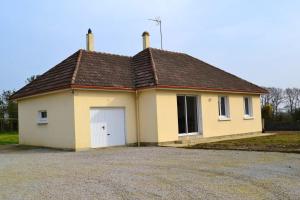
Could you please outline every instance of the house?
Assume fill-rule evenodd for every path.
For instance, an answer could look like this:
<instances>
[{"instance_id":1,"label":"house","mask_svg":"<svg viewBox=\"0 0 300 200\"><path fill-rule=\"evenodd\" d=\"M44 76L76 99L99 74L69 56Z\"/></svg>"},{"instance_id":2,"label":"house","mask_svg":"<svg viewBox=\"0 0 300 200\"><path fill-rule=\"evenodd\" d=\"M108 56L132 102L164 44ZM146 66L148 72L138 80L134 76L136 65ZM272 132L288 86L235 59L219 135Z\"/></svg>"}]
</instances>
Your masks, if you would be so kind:
<instances>
[{"instance_id":1,"label":"house","mask_svg":"<svg viewBox=\"0 0 300 200\"><path fill-rule=\"evenodd\" d=\"M120 145L157 144L176 141L182 138L194 135L201 137L209 137L258 132L262 131L260 104L260 94L265 93L264 89L191 56L186 54L151 48L149 44L149 33L143 32L143 50L132 57L96 52L94 51L93 34L89 29L87 36L87 50L79 50L33 81L22 88L11 97L18 102L20 143L24 144L77 150Z\"/></svg>"}]
</instances>

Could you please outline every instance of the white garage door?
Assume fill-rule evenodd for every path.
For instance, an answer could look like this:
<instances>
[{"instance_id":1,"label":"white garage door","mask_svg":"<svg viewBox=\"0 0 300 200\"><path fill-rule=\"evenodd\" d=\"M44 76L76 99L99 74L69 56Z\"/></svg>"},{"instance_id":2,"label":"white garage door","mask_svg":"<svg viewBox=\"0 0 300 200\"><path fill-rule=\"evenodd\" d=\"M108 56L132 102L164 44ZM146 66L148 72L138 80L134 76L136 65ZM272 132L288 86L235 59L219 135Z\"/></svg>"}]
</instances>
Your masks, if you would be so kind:
<instances>
[{"instance_id":1,"label":"white garage door","mask_svg":"<svg viewBox=\"0 0 300 200\"><path fill-rule=\"evenodd\" d=\"M124 119L125 117L123 108L91 108L90 110L91 132L91 146L92 148L112 146L123 145L125 145L125 128Z\"/></svg>"}]
</instances>

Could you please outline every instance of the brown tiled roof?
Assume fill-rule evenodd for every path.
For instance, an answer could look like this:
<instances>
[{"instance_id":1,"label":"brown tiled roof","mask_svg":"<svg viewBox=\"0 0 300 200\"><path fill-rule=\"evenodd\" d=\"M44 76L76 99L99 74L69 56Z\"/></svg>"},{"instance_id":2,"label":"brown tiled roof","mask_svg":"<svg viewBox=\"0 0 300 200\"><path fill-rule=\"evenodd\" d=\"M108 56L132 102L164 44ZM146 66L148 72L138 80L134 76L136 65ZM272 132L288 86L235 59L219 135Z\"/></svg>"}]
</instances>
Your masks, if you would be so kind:
<instances>
[{"instance_id":1,"label":"brown tiled roof","mask_svg":"<svg viewBox=\"0 0 300 200\"><path fill-rule=\"evenodd\" d=\"M266 91L262 88L238 77L213 66L202 61L187 54L167 51L156 49L151 48L150 50L153 60L155 67L157 78L157 86L164 87L162 86L168 87L199 88L197 89L209 90L230 91L256 93L265 93Z\"/></svg>"},{"instance_id":2,"label":"brown tiled roof","mask_svg":"<svg viewBox=\"0 0 300 200\"><path fill-rule=\"evenodd\" d=\"M206 90L210 90L252 93L266 93L264 89L233 75L186 54L167 51L152 48L148 48L131 57L104 53L92 52L81 50L78 51L51 69L29 84L25 86L15 93L11 98L14 99L57 90L71 88L92 88L133 90L147 87L168 88L180 88Z\"/></svg>"},{"instance_id":3,"label":"brown tiled roof","mask_svg":"<svg viewBox=\"0 0 300 200\"><path fill-rule=\"evenodd\" d=\"M77 51L69 57L46 72L30 83L26 85L15 93L11 98L12 99L16 99L22 97L29 96L37 94L56 90L69 88L71 83L72 77L81 51Z\"/></svg>"},{"instance_id":4,"label":"brown tiled roof","mask_svg":"<svg viewBox=\"0 0 300 200\"><path fill-rule=\"evenodd\" d=\"M134 70L135 78L134 77L135 86L138 87L147 87L156 85L157 81L155 75L155 71L153 67L154 66L151 54L150 52L151 52L149 48L148 48L134 56L132 59L132 66Z\"/></svg>"},{"instance_id":5,"label":"brown tiled roof","mask_svg":"<svg viewBox=\"0 0 300 200\"><path fill-rule=\"evenodd\" d=\"M135 88L134 81L134 76L133 69L131 66L131 57L110 54L93 52L82 50L82 55L80 59L78 67L74 80L72 84L80 86L80 85L85 86L114 87Z\"/></svg>"}]
</instances>

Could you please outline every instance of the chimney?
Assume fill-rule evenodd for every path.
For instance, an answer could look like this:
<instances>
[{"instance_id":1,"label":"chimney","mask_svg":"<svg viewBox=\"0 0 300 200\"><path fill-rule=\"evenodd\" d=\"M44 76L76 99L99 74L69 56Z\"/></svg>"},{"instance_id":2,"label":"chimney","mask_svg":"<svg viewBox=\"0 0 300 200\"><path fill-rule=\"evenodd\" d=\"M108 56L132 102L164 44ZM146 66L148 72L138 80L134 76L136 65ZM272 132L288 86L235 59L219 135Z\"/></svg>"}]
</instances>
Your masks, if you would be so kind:
<instances>
[{"instance_id":1,"label":"chimney","mask_svg":"<svg viewBox=\"0 0 300 200\"><path fill-rule=\"evenodd\" d=\"M88 32L86 35L86 47L87 51L94 51L94 37L92 32L90 28L89 27Z\"/></svg>"},{"instance_id":2,"label":"chimney","mask_svg":"<svg viewBox=\"0 0 300 200\"><path fill-rule=\"evenodd\" d=\"M142 35L143 39L143 49L149 48L150 46L150 35L146 30L145 33L144 31Z\"/></svg>"}]
</instances>

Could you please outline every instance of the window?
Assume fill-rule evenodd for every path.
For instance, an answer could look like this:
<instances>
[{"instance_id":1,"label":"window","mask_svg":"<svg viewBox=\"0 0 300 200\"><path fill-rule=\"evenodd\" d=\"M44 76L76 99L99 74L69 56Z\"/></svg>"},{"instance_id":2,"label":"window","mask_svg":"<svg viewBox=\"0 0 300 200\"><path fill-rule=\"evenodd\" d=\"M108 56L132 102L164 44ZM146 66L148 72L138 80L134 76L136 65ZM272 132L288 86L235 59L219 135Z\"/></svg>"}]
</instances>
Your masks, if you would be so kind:
<instances>
[{"instance_id":1,"label":"window","mask_svg":"<svg viewBox=\"0 0 300 200\"><path fill-rule=\"evenodd\" d=\"M252 98L250 97L244 97L244 117L247 118L251 118L253 116L252 111Z\"/></svg>"},{"instance_id":2,"label":"window","mask_svg":"<svg viewBox=\"0 0 300 200\"><path fill-rule=\"evenodd\" d=\"M44 124L48 123L47 113L48 112L44 110L42 111L38 111L38 124Z\"/></svg>"},{"instance_id":3,"label":"window","mask_svg":"<svg viewBox=\"0 0 300 200\"><path fill-rule=\"evenodd\" d=\"M219 102L218 100L219 110L219 119L223 120L225 119L229 119L230 115L229 117L229 108L228 97L226 96L219 96Z\"/></svg>"},{"instance_id":4,"label":"window","mask_svg":"<svg viewBox=\"0 0 300 200\"><path fill-rule=\"evenodd\" d=\"M198 132L198 108L197 97L195 96L177 96L177 102L178 120L179 134L183 134L194 133Z\"/></svg>"}]
</instances>

